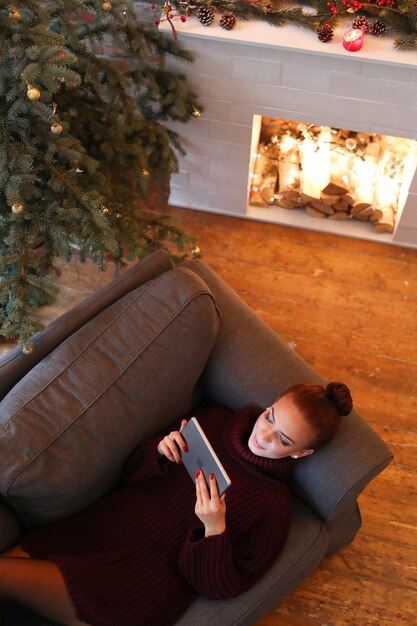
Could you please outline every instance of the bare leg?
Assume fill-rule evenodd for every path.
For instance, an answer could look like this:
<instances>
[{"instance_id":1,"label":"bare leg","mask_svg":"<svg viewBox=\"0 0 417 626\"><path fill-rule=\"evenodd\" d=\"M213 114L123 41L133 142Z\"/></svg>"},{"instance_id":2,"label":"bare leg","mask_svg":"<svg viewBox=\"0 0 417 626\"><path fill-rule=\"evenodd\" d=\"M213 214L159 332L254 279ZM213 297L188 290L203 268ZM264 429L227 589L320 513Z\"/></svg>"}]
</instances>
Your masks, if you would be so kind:
<instances>
[{"instance_id":1,"label":"bare leg","mask_svg":"<svg viewBox=\"0 0 417 626\"><path fill-rule=\"evenodd\" d=\"M25 558L6 557L0 559L0 598L6 598L18 601L48 618L67 626L85 626L85 623L76 619L75 611L67 590L61 573L56 564L50 561Z\"/></svg>"}]
</instances>

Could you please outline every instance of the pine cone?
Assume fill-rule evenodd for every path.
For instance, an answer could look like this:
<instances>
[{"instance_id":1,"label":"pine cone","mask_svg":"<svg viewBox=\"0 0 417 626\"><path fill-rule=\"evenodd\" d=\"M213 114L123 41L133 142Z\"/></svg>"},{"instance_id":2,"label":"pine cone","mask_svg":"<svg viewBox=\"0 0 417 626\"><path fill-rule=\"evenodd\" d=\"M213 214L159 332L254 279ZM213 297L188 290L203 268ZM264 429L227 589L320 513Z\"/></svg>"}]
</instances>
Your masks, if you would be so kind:
<instances>
[{"instance_id":1,"label":"pine cone","mask_svg":"<svg viewBox=\"0 0 417 626\"><path fill-rule=\"evenodd\" d=\"M223 29L229 30L233 29L236 24L236 18L233 12L231 11L225 11L221 16L220 21L220 25Z\"/></svg>"},{"instance_id":2,"label":"pine cone","mask_svg":"<svg viewBox=\"0 0 417 626\"><path fill-rule=\"evenodd\" d=\"M320 41L324 42L328 42L332 39L334 34L334 30L331 24L327 23L325 23L317 29L317 35Z\"/></svg>"},{"instance_id":3,"label":"pine cone","mask_svg":"<svg viewBox=\"0 0 417 626\"><path fill-rule=\"evenodd\" d=\"M201 24L207 26L211 24L214 19L215 14L212 8L208 6L201 6L197 11L196 15L198 19Z\"/></svg>"},{"instance_id":4,"label":"pine cone","mask_svg":"<svg viewBox=\"0 0 417 626\"><path fill-rule=\"evenodd\" d=\"M358 15L353 21L351 26L355 29L361 29L363 25L365 28L365 32L367 32L369 27L369 22L366 16L362 15Z\"/></svg>"},{"instance_id":5,"label":"pine cone","mask_svg":"<svg viewBox=\"0 0 417 626\"><path fill-rule=\"evenodd\" d=\"M369 29L369 33L374 36L379 37L383 36L388 31L387 26L385 22L379 19L376 19L372 24Z\"/></svg>"}]
</instances>

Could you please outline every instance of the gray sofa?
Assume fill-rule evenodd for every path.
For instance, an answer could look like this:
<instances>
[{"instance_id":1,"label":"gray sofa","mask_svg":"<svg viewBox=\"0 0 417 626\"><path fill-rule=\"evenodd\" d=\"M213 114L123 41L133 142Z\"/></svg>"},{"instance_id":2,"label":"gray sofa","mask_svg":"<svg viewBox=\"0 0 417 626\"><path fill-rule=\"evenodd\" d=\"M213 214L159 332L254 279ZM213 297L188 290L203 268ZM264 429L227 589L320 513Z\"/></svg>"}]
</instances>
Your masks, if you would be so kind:
<instances>
[{"instance_id":1,"label":"gray sofa","mask_svg":"<svg viewBox=\"0 0 417 626\"><path fill-rule=\"evenodd\" d=\"M319 375L267 326L208 266L196 258L175 269L168 254L158 250L34 336L34 354L24 355L18 347L0 360L0 453L2 457L2 474L0 478L0 551L16 541L23 526L36 526L80 510L115 486L128 456L139 441L202 403L220 403L236 409L248 404L266 407L285 388L297 382L323 382ZM325 448L296 462L292 480L293 517L288 541L278 561L255 587L236 599L214 602L199 597L180 619L177 626L252 625L277 604L317 567L321 560L351 542L362 523L356 498L366 485L391 462L392 452L356 412L343 419L339 435ZM21 607L7 607L3 618L5 626L41 626L51 623Z\"/></svg>"}]
</instances>

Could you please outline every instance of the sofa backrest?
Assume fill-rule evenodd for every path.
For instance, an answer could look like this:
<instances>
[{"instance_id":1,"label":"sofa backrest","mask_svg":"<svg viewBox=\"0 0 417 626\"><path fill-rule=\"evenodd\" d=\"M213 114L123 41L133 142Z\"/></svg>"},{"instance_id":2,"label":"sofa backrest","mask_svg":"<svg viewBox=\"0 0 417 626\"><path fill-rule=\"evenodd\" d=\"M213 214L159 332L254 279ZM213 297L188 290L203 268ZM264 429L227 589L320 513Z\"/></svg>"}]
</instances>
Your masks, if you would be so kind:
<instances>
[{"instance_id":1,"label":"sofa backrest","mask_svg":"<svg viewBox=\"0 0 417 626\"><path fill-rule=\"evenodd\" d=\"M173 263L169 254L161 249L148 256L141 262L133 266L110 283L104 286L52 322L43 330L35 334L31 340L34 350L31 354L25 355L20 347L16 347L0 359L0 401L9 390L30 370L69 336L102 311L130 291L165 272L173 268Z\"/></svg>"}]
</instances>

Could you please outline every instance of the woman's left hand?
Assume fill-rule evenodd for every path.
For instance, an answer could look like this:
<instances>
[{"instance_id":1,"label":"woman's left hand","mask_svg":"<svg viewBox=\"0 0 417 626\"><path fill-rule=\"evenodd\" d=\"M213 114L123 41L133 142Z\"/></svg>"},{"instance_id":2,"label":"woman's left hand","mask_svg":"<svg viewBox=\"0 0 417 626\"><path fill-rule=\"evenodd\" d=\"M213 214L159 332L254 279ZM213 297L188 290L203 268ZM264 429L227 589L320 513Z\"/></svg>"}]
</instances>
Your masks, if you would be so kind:
<instances>
[{"instance_id":1,"label":"woman's left hand","mask_svg":"<svg viewBox=\"0 0 417 626\"><path fill-rule=\"evenodd\" d=\"M220 498L215 477L212 473L209 481L210 489L210 493L203 472L199 469L196 474L196 500L195 513L205 526L205 537L221 534L225 531L226 527L225 517L226 513L225 494Z\"/></svg>"}]
</instances>

